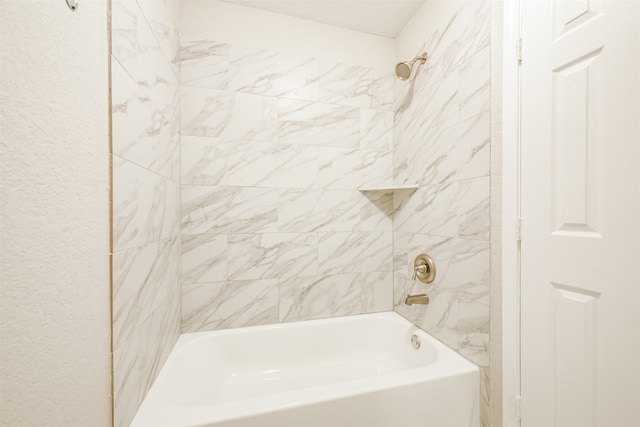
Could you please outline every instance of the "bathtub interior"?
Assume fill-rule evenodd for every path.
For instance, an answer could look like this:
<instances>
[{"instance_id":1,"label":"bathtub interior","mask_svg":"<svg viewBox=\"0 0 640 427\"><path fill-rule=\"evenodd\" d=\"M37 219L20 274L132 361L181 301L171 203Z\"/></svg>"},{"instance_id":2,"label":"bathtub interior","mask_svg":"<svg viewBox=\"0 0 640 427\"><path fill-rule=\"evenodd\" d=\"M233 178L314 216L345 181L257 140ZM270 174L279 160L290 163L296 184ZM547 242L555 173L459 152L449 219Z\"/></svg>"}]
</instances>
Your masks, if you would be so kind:
<instances>
[{"instance_id":1,"label":"bathtub interior","mask_svg":"<svg viewBox=\"0 0 640 427\"><path fill-rule=\"evenodd\" d=\"M476 425L479 376L477 367L395 313L384 313L209 332L183 334L179 340L134 420L134 426L204 426L327 425L340 426L352 417L355 423L344 426L366 425L370 426L421 425L421 413L410 413L414 409L421 411L428 407L441 425ZM319 424L299 423L312 413L319 418ZM422 343L417 350L411 343L411 335L417 335Z\"/></svg>"},{"instance_id":2,"label":"bathtub interior","mask_svg":"<svg viewBox=\"0 0 640 427\"><path fill-rule=\"evenodd\" d=\"M290 324L217 332L213 340L208 332L184 334L176 346L172 362L167 364L165 384L172 384L163 388L165 397L170 401L183 405L197 405L226 402L386 374L429 365L436 361L438 354L432 345L423 345L416 349L411 344L411 335L422 331L406 329L405 333L398 333L397 325L381 316L353 316L336 330L331 319L300 322Z\"/></svg>"}]
</instances>

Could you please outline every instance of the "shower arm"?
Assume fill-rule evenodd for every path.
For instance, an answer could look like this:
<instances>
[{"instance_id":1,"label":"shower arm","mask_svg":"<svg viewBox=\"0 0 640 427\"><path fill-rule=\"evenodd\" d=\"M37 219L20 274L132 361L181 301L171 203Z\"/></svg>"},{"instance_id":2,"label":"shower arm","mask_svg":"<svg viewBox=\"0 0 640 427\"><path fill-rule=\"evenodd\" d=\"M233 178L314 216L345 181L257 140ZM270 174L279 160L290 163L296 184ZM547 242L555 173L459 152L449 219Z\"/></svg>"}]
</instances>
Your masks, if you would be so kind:
<instances>
[{"instance_id":1,"label":"shower arm","mask_svg":"<svg viewBox=\"0 0 640 427\"><path fill-rule=\"evenodd\" d=\"M416 63L419 59L420 60L422 65L423 64L427 61L427 56L426 54L422 54L415 57L411 62L412 65Z\"/></svg>"}]
</instances>

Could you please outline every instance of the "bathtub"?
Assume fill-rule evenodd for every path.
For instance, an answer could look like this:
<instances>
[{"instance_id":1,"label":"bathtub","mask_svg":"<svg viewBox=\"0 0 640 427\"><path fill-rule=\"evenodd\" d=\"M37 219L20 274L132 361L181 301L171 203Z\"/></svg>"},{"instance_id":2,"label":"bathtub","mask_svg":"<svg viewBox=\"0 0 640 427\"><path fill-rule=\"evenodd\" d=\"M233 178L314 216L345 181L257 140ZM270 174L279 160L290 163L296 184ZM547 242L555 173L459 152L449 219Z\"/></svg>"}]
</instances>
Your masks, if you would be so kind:
<instances>
[{"instance_id":1,"label":"bathtub","mask_svg":"<svg viewBox=\"0 0 640 427\"><path fill-rule=\"evenodd\" d=\"M477 367L394 312L382 313L208 332L183 334L180 338L133 420L131 427L215 426L220 427L412 427L479 426L479 371Z\"/></svg>"}]
</instances>

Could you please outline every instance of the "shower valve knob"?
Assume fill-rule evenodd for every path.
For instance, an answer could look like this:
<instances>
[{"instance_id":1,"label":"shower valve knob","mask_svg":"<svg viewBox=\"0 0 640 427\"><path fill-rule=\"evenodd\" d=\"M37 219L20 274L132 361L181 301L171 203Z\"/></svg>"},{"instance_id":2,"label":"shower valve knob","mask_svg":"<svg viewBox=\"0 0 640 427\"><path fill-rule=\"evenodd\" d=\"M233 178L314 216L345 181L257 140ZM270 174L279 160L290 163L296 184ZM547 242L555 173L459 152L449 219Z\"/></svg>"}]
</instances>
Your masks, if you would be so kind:
<instances>
[{"instance_id":1,"label":"shower valve knob","mask_svg":"<svg viewBox=\"0 0 640 427\"><path fill-rule=\"evenodd\" d=\"M421 254L416 257L414 263L414 267L413 280L418 279L424 283L429 283L433 282L435 278L436 272L435 264L431 257L425 254Z\"/></svg>"},{"instance_id":2,"label":"shower valve knob","mask_svg":"<svg viewBox=\"0 0 640 427\"><path fill-rule=\"evenodd\" d=\"M421 264L423 265L414 266L414 270L413 279L414 281L417 277L418 272L423 273L427 273L428 269L428 266L425 264Z\"/></svg>"}]
</instances>

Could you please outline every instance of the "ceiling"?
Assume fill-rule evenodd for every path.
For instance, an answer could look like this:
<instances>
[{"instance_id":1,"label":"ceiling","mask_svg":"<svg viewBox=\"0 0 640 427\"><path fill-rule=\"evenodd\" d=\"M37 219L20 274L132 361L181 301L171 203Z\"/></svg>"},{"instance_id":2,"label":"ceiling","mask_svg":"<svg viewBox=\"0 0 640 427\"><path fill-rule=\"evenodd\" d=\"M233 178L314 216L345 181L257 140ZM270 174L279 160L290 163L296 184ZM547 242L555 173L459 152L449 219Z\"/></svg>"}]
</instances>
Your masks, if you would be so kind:
<instances>
[{"instance_id":1,"label":"ceiling","mask_svg":"<svg viewBox=\"0 0 640 427\"><path fill-rule=\"evenodd\" d=\"M226 2L273 12L363 32L388 37L395 37L424 2L426 0L221 0Z\"/></svg>"}]
</instances>

